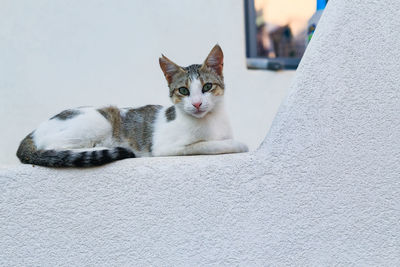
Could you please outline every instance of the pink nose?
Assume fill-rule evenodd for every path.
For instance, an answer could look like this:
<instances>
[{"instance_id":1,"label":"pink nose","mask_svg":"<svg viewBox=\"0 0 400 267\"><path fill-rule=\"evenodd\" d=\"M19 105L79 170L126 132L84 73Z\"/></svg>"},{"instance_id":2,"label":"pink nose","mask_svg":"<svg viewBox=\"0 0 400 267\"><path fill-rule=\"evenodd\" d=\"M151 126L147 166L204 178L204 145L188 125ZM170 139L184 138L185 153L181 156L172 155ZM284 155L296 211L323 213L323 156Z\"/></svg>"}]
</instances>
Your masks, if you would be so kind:
<instances>
[{"instance_id":1,"label":"pink nose","mask_svg":"<svg viewBox=\"0 0 400 267\"><path fill-rule=\"evenodd\" d=\"M196 103L192 103L192 105L198 109L199 111L199 109L202 104L202 102L198 102Z\"/></svg>"}]
</instances>

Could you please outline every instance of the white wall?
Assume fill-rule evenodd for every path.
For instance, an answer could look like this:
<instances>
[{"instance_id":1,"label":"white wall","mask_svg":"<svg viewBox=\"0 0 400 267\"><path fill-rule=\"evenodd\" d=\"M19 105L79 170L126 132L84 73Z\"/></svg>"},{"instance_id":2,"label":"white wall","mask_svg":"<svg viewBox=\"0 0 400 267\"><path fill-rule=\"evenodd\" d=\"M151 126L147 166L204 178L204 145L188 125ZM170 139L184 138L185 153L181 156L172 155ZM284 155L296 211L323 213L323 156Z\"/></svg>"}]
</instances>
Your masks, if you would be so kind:
<instances>
[{"instance_id":1,"label":"white wall","mask_svg":"<svg viewBox=\"0 0 400 267\"><path fill-rule=\"evenodd\" d=\"M56 169L21 165L0 169L0 265L9 266L296 266L400 266L400 117L400 74L399 70L400 54L394 47L400 43L399 19L400 1L365 1L331 0L328 5L294 80L288 95L279 111L263 144L256 152L230 155L129 159L92 169Z\"/></svg>"},{"instance_id":2,"label":"white wall","mask_svg":"<svg viewBox=\"0 0 400 267\"><path fill-rule=\"evenodd\" d=\"M181 65L201 63L215 43L219 43L224 50L227 103L236 137L249 144L253 150L261 143L295 72L248 71L245 65L245 50L243 1L220 0L194 1L94 1L55 1L51 0L31 1L19 1L5 0L1 3L0 14L0 123L0 163L16 163L15 151L21 139L35 128L42 121L64 109L78 106L114 104L120 106L138 106L148 104L162 104L169 105L168 90L158 63L158 57L163 53Z\"/></svg>"}]
</instances>

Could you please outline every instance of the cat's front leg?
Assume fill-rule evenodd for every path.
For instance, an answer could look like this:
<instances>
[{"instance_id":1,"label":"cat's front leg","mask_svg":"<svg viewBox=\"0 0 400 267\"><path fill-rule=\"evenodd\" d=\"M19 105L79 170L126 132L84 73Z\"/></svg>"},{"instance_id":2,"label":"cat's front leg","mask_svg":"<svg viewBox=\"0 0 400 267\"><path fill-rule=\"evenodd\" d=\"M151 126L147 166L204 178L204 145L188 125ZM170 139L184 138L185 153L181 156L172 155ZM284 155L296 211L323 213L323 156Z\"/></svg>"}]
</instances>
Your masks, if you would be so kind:
<instances>
[{"instance_id":1,"label":"cat's front leg","mask_svg":"<svg viewBox=\"0 0 400 267\"><path fill-rule=\"evenodd\" d=\"M155 148L153 149L152 154L154 156L173 156L196 155L211 155L233 153L237 153L248 152L248 147L244 144L235 140L231 139L225 140L203 141L198 142L188 145L177 145L169 144L171 145Z\"/></svg>"},{"instance_id":2,"label":"cat's front leg","mask_svg":"<svg viewBox=\"0 0 400 267\"><path fill-rule=\"evenodd\" d=\"M208 141L203 141L192 144L185 146L182 152L183 155L199 155L216 154L237 153L248 152L248 147L244 144L235 140L231 139L226 140Z\"/></svg>"}]
</instances>

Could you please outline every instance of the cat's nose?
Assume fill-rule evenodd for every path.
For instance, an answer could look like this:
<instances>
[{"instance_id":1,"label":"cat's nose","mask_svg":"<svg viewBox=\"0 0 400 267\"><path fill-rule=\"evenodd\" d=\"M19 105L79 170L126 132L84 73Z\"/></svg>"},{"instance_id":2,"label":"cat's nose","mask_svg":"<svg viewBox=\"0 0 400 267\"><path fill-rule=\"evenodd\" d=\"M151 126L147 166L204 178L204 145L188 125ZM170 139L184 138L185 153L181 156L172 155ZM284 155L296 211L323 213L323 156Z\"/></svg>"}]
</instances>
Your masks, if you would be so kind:
<instances>
[{"instance_id":1,"label":"cat's nose","mask_svg":"<svg viewBox=\"0 0 400 267\"><path fill-rule=\"evenodd\" d=\"M199 110L201 105L202 105L202 102L198 102L196 103L192 103L193 106L196 107L197 110Z\"/></svg>"}]
</instances>

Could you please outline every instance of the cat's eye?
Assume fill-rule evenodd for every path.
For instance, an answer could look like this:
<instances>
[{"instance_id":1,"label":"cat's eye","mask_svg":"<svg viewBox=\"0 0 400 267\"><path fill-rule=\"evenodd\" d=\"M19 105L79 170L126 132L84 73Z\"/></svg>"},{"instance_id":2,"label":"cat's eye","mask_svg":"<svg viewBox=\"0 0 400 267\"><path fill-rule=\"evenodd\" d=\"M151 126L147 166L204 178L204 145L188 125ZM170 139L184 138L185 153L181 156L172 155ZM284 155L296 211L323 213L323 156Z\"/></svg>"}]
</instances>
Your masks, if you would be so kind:
<instances>
[{"instance_id":1,"label":"cat's eye","mask_svg":"<svg viewBox=\"0 0 400 267\"><path fill-rule=\"evenodd\" d=\"M211 84L213 83L206 83L205 85L204 83L203 90L202 88L203 93L208 91L211 90L213 85Z\"/></svg>"},{"instance_id":2,"label":"cat's eye","mask_svg":"<svg viewBox=\"0 0 400 267\"><path fill-rule=\"evenodd\" d=\"M180 87L178 90L180 94L185 95L186 96L190 94L189 90L185 87Z\"/></svg>"}]
</instances>

